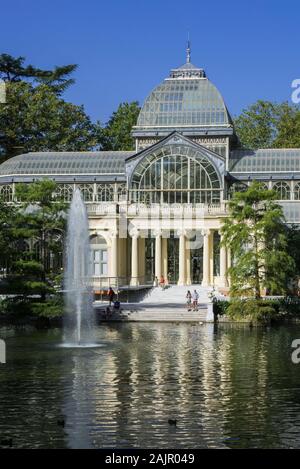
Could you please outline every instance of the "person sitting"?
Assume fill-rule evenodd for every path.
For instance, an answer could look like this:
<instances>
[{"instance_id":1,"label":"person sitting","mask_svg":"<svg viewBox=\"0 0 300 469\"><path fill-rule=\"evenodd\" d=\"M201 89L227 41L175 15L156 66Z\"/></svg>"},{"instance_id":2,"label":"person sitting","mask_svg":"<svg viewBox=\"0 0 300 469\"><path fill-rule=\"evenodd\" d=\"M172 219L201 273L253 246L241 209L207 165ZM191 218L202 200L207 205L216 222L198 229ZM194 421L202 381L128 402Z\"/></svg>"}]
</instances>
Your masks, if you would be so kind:
<instances>
[{"instance_id":1,"label":"person sitting","mask_svg":"<svg viewBox=\"0 0 300 469\"><path fill-rule=\"evenodd\" d=\"M117 313L120 309L120 303L119 301L115 301L114 304L114 306L113 311L116 312L117 310Z\"/></svg>"}]
</instances>

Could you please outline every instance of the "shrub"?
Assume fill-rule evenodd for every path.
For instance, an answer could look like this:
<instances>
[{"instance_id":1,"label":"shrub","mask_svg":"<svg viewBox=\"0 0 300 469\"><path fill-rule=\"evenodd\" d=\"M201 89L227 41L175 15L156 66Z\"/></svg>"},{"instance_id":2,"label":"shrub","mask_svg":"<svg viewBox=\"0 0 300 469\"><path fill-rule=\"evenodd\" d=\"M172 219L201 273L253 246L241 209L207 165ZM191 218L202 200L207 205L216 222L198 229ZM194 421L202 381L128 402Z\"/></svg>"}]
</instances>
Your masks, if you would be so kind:
<instances>
[{"instance_id":1,"label":"shrub","mask_svg":"<svg viewBox=\"0 0 300 469\"><path fill-rule=\"evenodd\" d=\"M62 316L63 312L63 301L61 297L54 297L44 302L36 302L31 304L32 313L37 316L40 317L51 319L52 318L58 318Z\"/></svg>"},{"instance_id":2,"label":"shrub","mask_svg":"<svg viewBox=\"0 0 300 469\"><path fill-rule=\"evenodd\" d=\"M273 301L248 299L246 300L235 300L231 302L228 307L226 312L231 319L239 321L240 320L248 321L256 323L266 323L278 318L279 314L275 305Z\"/></svg>"},{"instance_id":3,"label":"shrub","mask_svg":"<svg viewBox=\"0 0 300 469\"><path fill-rule=\"evenodd\" d=\"M3 299L0 304L0 314L7 316L16 317L30 317L34 316L42 318L48 318L48 319L61 317L63 313L63 301L62 297L58 296L53 297L44 302L41 302L36 299L30 299L18 296Z\"/></svg>"},{"instance_id":4,"label":"shrub","mask_svg":"<svg viewBox=\"0 0 300 469\"><path fill-rule=\"evenodd\" d=\"M223 300L217 300L213 301L213 306L214 314L218 316L220 316L225 315L230 304L229 301Z\"/></svg>"}]
</instances>

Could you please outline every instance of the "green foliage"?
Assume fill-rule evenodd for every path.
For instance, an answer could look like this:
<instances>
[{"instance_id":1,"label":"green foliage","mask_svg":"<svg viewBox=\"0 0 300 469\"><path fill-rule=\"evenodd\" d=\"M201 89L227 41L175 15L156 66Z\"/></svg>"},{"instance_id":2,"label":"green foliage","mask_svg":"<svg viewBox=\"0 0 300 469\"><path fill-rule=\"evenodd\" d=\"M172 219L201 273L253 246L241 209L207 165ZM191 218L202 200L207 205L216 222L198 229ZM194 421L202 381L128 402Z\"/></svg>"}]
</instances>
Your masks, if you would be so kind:
<instances>
[{"instance_id":1,"label":"green foliage","mask_svg":"<svg viewBox=\"0 0 300 469\"><path fill-rule=\"evenodd\" d=\"M16 208L3 202L3 201L0 197L0 264L2 267L2 269L7 269L7 267L11 262L14 252L13 246L11 244L12 238L12 234L11 234L16 214Z\"/></svg>"},{"instance_id":2,"label":"green foliage","mask_svg":"<svg viewBox=\"0 0 300 469\"><path fill-rule=\"evenodd\" d=\"M296 276L300 277L300 230L298 226L296 225L291 225L293 226L286 227L287 238L288 250L289 253L294 260L295 262L295 272Z\"/></svg>"},{"instance_id":3,"label":"green foliage","mask_svg":"<svg viewBox=\"0 0 300 469\"><path fill-rule=\"evenodd\" d=\"M0 54L0 77L3 81L13 83L23 81L29 81L32 83L42 83L47 85L53 91L58 94L60 94L68 88L68 87L74 83L74 79L70 78L70 76L77 68L77 64L72 64L59 67L57 66L52 70L43 70L30 65L24 66L25 58L21 56L16 58L8 54Z\"/></svg>"},{"instance_id":4,"label":"green foliage","mask_svg":"<svg viewBox=\"0 0 300 469\"><path fill-rule=\"evenodd\" d=\"M213 306L214 314L218 316L221 316L226 315L227 311L228 308L230 304L229 301L225 300L217 300L213 301Z\"/></svg>"},{"instance_id":5,"label":"green foliage","mask_svg":"<svg viewBox=\"0 0 300 469\"><path fill-rule=\"evenodd\" d=\"M49 269L48 260L49 252L56 254L62 251L62 241L65 228L66 214L65 216L66 205L53 197L57 186L55 182L46 179L30 184L19 184L16 189L16 195L19 202L18 209L16 212L14 223L11 229L12 237L17 247L26 241L27 249L20 250L15 256L12 268L12 273L10 281L10 288L19 294L26 296L39 295L44 302L47 295L54 292L54 284L57 274Z\"/></svg>"},{"instance_id":6,"label":"green foliage","mask_svg":"<svg viewBox=\"0 0 300 469\"><path fill-rule=\"evenodd\" d=\"M279 148L296 147L300 147L300 111L298 106L290 105L286 102L280 104L259 100L243 111L234 121L235 128L242 147L251 149L277 147Z\"/></svg>"},{"instance_id":7,"label":"green foliage","mask_svg":"<svg viewBox=\"0 0 300 469\"><path fill-rule=\"evenodd\" d=\"M299 108L289 107L283 115L282 115L277 128L277 135L273 143L274 148L300 148L300 112Z\"/></svg>"},{"instance_id":8,"label":"green foliage","mask_svg":"<svg viewBox=\"0 0 300 469\"><path fill-rule=\"evenodd\" d=\"M32 313L36 316L44 318L58 318L62 316L63 312L63 307L64 307L62 298L58 296L56 297L50 298L50 299L44 302L33 302L31 306L32 310Z\"/></svg>"},{"instance_id":9,"label":"green foliage","mask_svg":"<svg viewBox=\"0 0 300 469\"><path fill-rule=\"evenodd\" d=\"M43 84L35 87L31 84L23 82L15 82L7 84L7 105L0 107L0 121L1 147L2 159L7 159L17 154L35 151L85 151L93 149L97 142L97 126L92 123L90 119L85 113L83 107L74 105L66 102L57 96L55 92L50 87Z\"/></svg>"},{"instance_id":10,"label":"green foliage","mask_svg":"<svg viewBox=\"0 0 300 469\"><path fill-rule=\"evenodd\" d=\"M15 297L6 298L0 302L0 315L10 318L16 319L17 318L46 318L48 319L61 318L63 314L63 301L60 296L50 297L47 301L43 302L21 296L13 296Z\"/></svg>"},{"instance_id":11,"label":"green foliage","mask_svg":"<svg viewBox=\"0 0 300 469\"><path fill-rule=\"evenodd\" d=\"M241 300L237 300L230 302L226 312L229 318L235 321L249 321L253 323L267 323L274 319L278 319L278 314L274 305L273 302L265 301L258 301L254 299Z\"/></svg>"},{"instance_id":12,"label":"green foliage","mask_svg":"<svg viewBox=\"0 0 300 469\"><path fill-rule=\"evenodd\" d=\"M232 297L249 296L260 298L261 292L264 288L273 294L282 294L286 292L289 277L294 275L295 269L295 263L287 251L287 238L282 209L275 201L277 196L275 192L263 189L260 183L254 182L245 192L236 192L229 203L229 217L225 220L222 228L223 244L229 248L233 254L233 266L228 270L231 281L230 293Z\"/></svg>"},{"instance_id":13,"label":"green foliage","mask_svg":"<svg viewBox=\"0 0 300 469\"><path fill-rule=\"evenodd\" d=\"M100 129L99 134L99 141L102 150L107 151L109 150L118 151L134 150L134 140L131 136L132 127L136 124L140 109L138 102L124 103L120 104L116 112L113 113L106 126L106 127Z\"/></svg>"},{"instance_id":14,"label":"green foliage","mask_svg":"<svg viewBox=\"0 0 300 469\"><path fill-rule=\"evenodd\" d=\"M6 317L11 316L15 318L27 316L27 317L31 315L31 301L28 299L21 296L15 296L10 298L6 298L0 302L0 314L6 316Z\"/></svg>"}]
</instances>

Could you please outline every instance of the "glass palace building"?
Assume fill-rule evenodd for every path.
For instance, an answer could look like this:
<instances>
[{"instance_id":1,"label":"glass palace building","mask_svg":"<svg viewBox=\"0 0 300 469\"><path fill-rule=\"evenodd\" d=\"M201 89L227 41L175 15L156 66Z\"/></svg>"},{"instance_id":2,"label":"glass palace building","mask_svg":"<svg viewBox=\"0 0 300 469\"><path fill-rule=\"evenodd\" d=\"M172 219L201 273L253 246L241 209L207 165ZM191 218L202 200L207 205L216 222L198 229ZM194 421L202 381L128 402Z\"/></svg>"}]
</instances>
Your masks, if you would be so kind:
<instances>
[{"instance_id":1,"label":"glass palace building","mask_svg":"<svg viewBox=\"0 0 300 469\"><path fill-rule=\"evenodd\" d=\"M170 282L183 285L198 284L205 286L228 287L226 272L231 260L230 252L220 245L220 230L222 222L227 215L226 202L232 193L259 179L266 188L277 190L278 199L283 206L287 223L300 224L300 149L236 150L237 139L232 120L221 95L217 89L208 79L204 70L193 65L190 61L189 47L187 53L187 62L181 67L171 70L170 75L150 93L141 109L137 123L132 132L135 142L135 151L63 152L43 152L22 154L12 158L0 165L0 191L5 201L14 201L15 185L50 177L58 183L58 195L70 202L74 189L79 188L86 203L89 219L95 289L104 285L130 286L136 288L151 284L162 276Z\"/></svg>"}]
</instances>

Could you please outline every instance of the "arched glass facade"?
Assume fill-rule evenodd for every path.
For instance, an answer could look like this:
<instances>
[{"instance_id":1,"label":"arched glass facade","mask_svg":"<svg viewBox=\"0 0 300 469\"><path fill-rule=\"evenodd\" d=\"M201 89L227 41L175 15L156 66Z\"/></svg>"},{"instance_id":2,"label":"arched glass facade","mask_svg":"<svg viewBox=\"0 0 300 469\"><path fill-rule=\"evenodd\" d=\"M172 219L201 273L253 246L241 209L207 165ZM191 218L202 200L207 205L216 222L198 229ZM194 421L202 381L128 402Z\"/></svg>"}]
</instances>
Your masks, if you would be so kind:
<instances>
[{"instance_id":1,"label":"arched glass facade","mask_svg":"<svg viewBox=\"0 0 300 469\"><path fill-rule=\"evenodd\" d=\"M283 181L277 181L273 186L273 190L274 190L277 192L279 201L280 200L289 200L290 198L291 193L290 186L287 182Z\"/></svg>"},{"instance_id":2,"label":"arched glass facade","mask_svg":"<svg viewBox=\"0 0 300 469\"><path fill-rule=\"evenodd\" d=\"M55 193L55 197L56 197L64 201L65 202L69 202L72 200L73 192L73 185L71 184L59 184Z\"/></svg>"},{"instance_id":3,"label":"arched glass facade","mask_svg":"<svg viewBox=\"0 0 300 469\"><path fill-rule=\"evenodd\" d=\"M0 186L0 196L4 202L9 202L13 201L13 189L11 185L4 185Z\"/></svg>"},{"instance_id":4,"label":"arched glass facade","mask_svg":"<svg viewBox=\"0 0 300 469\"><path fill-rule=\"evenodd\" d=\"M135 202L148 204L155 203L189 203L193 204L198 203L219 203L221 199L221 186L218 174L214 166L211 161L196 151L192 151L183 146L179 145L172 149L165 148L160 152L151 154L145 157L136 167L131 182L131 200Z\"/></svg>"},{"instance_id":5,"label":"arched glass facade","mask_svg":"<svg viewBox=\"0 0 300 469\"><path fill-rule=\"evenodd\" d=\"M294 191L294 199L296 200L300 200L300 184L299 182L295 184Z\"/></svg>"}]
</instances>

